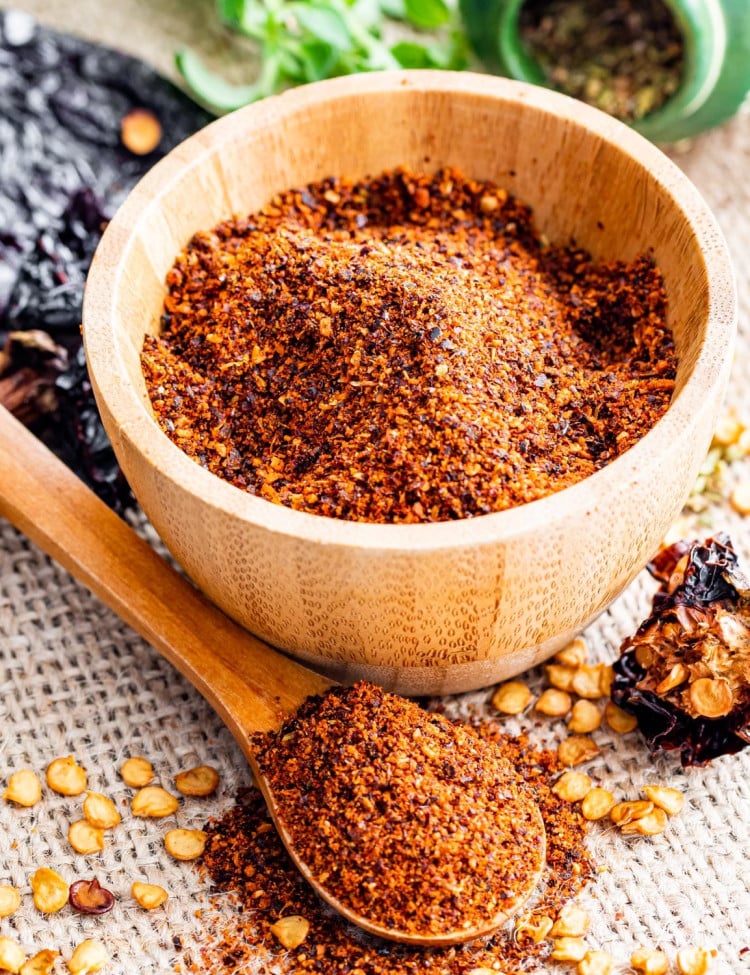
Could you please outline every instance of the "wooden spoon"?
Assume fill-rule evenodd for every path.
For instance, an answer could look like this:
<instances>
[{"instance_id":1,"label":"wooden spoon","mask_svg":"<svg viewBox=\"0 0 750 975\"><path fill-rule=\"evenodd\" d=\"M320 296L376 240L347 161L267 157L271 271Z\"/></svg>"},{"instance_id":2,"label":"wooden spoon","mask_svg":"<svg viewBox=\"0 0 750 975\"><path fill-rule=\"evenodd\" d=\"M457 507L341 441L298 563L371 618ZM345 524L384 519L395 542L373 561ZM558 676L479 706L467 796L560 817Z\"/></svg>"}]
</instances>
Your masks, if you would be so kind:
<instances>
[{"instance_id":1,"label":"wooden spoon","mask_svg":"<svg viewBox=\"0 0 750 975\"><path fill-rule=\"evenodd\" d=\"M180 671L215 709L245 754L282 840L297 868L320 896L349 921L372 933L399 942L429 946L457 944L491 933L517 911L538 885L542 868L508 904L505 911L480 927L469 927L426 936L380 925L350 910L319 883L299 856L278 812L277 805L255 760L248 737L253 733L274 730L311 695L320 694L332 683L289 659L234 623L163 559L33 435L5 409L0 406L0 513L104 602Z\"/></svg>"}]
</instances>

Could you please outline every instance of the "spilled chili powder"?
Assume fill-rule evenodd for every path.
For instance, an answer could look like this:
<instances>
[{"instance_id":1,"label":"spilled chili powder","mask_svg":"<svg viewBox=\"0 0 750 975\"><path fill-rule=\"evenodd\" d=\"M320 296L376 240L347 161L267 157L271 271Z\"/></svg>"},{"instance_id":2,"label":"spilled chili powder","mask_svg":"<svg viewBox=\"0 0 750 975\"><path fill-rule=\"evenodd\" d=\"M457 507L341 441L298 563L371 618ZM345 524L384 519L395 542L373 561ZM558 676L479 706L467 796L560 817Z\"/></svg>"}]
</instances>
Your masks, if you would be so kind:
<instances>
[{"instance_id":1,"label":"spilled chili powder","mask_svg":"<svg viewBox=\"0 0 750 975\"><path fill-rule=\"evenodd\" d=\"M667 410L674 385L676 362L662 277L649 258L596 264L581 248L547 244L534 227L531 208L491 183L467 179L451 168L430 176L401 169L356 182L333 178L276 196L259 212L196 234L168 274L162 334L145 338L141 361L154 413L167 435L197 462L234 485L274 502L334 518L387 523L439 521L477 516L530 502L582 480L634 445Z\"/></svg>"},{"instance_id":2,"label":"spilled chili powder","mask_svg":"<svg viewBox=\"0 0 750 975\"><path fill-rule=\"evenodd\" d=\"M548 940L538 943L515 936L512 923L492 936L465 945L431 949L402 946L376 938L349 924L320 901L291 862L271 822L260 793L253 789L241 792L236 805L220 819L207 824L208 840L203 860L197 867L218 903L217 912L203 912L204 934L199 955L183 955L182 972L251 972L273 971L283 975L314 973L326 975L466 975L474 969L484 967L508 974L543 970L553 944ZM497 723L489 722L474 726L462 725L463 731L496 750L498 757L510 763L525 781L541 811L547 836L545 869L539 891L528 907L533 915L556 917L564 904L582 890L594 874L594 865L585 848L586 823L577 807L556 797L550 788L561 769L554 752L531 747L526 736L508 737ZM279 944L270 929L281 916L303 916L311 927L301 946L288 951ZM398 900L400 891L390 891Z\"/></svg>"},{"instance_id":3,"label":"spilled chili powder","mask_svg":"<svg viewBox=\"0 0 750 975\"><path fill-rule=\"evenodd\" d=\"M321 697L310 698L278 732L253 738L256 760L274 798L278 816L301 860L314 877L343 907L383 928L409 936L430 937L492 928L499 916L513 914L535 889L545 856L545 836L541 816L531 791L496 747L443 717L365 681L350 688L335 688Z\"/></svg>"}]
</instances>

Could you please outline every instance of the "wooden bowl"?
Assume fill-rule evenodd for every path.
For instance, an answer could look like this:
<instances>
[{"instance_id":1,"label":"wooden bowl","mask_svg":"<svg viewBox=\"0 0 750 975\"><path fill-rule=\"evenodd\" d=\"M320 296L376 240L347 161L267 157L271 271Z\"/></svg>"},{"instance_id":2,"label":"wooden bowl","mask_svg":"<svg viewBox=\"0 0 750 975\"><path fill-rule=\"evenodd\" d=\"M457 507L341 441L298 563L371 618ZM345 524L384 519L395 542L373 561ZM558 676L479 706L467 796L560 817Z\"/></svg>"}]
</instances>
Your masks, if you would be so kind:
<instances>
[{"instance_id":1,"label":"wooden bowl","mask_svg":"<svg viewBox=\"0 0 750 975\"><path fill-rule=\"evenodd\" d=\"M84 309L84 339L95 393L114 449L139 501L176 559L213 601L259 637L341 680L366 677L404 693L426 694L474 689L518 673L551 655L603 611L653 554L688 495L709 444L728 378L736 314L730 258L714 219L692 184L660 151L614 119L551 91L489 76L441 72L394 72L343 78L298 89L223 117L176 148L141 181L107 228L90 270ZM229 216L257 210L273 193L332 175L360 177L400 165L432 170L454 164L471 177L492 179L533 206L538 226L552 241L574 239L600 259L629 259L651 251L665 278L679 362L676 393L667 414L629 452L573 487L525 506L473 519L422 525L380 525L341 521L287 509L241 491L201 468L167 438L152 415L138 359L145 332L158 333L166 272L193 233Z\"/></svg>"}]
</instances>

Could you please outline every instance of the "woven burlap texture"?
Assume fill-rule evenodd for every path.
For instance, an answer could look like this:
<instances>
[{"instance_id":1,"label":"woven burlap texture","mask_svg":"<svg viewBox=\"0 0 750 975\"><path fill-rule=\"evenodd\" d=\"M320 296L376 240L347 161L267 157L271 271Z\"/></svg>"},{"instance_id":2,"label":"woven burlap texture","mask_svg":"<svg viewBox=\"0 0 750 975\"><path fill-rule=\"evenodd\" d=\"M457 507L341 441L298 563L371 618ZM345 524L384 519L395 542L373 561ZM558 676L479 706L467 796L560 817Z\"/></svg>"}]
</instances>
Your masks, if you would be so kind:
<instances>
[{"instance_id":1,"label":"woven burlap texture","mask_svg":"<svg viewBox=\"0 0 750 975\"><path fill-rule=\"evenodd\" d=\"M163 848L163 833L174 825L197 827L232 804L235 791L251 779L241 753L212 711L186 681L113 614L7 524L0 521L0 742L0 781L24 766L42 773L54 757L71 754L89 770L89 787L112 796L123 812L123 823L108 835L104 853L89 858L74 854L65 837L70 823L81 816L81 801L45 791L43 801L31 810L0 801L0 882L18 885L24 898L20 912L0 921L0 934L18 938L29 953L44 947L57 948L65 959L84 937L101 937L111 954L109 973L172 972L186 949L196 957L208 923L195 912L222 911L222 898L202 889L193 865L172 861ZM638 734L621 737L603 730L594 733L602 751L586 771L621 798L637 798L641 786L652 781L685 790L687 806L660 837L627 839L598 824L591 829L590 844L603 871L582 899L593 920L588 941L611 952L624 972L632 949L641 944L662 946L671 956L685 943L703 944L717 949L713 970L728 975L750 970L750 902L744 857L750 852L750 752L716 761L711 767L683 772L675 758L651 760ZM737 269L741 308L740 332L729 401L744 418L750 417L750 278L745 257L750 251L750 117L746 113L721 129L671 153L701 190L723 226ZM170 788L175 772L203 762L214 765L222 776L219 791L212 799L184 799L176 816L165 821L135 819L129 812L130 791L117 772L126 756L142 754L154 763L158 782ZM55 915L43 916L32 906L29 875L42 865L55 867L67 880L95 875L118 897L113 913L103 918L83 918L67 908ZM643 573L586 634L593 658L609 661L646 613L653 584ZM750 558L750 525L723 504L711 512L708 527L729 530L744 559ZM162 884L172 895L164 907L149 914L133 903L129 888L136 879ZM511 720L509 729L533 726L534 739L554 745L565 733L562 721ZM489 708L490 690L446 701L451 715ZM750 478L747 464L733 464L730 478ZM541 686L540 673L525 675L534 688Z\"/></svg>"}]
</instances>

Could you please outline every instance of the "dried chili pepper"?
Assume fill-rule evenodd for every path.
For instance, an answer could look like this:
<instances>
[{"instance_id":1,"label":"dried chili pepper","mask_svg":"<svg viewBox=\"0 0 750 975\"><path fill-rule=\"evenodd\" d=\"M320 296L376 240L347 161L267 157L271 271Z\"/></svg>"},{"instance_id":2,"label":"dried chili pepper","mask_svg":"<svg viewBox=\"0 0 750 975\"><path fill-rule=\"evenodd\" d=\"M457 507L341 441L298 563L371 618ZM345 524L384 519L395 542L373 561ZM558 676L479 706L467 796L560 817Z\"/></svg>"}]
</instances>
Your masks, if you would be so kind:
<instances>
[{"instance_id":1,"label":"dried chili pepper","mask_svg":"<svg viewBox=\"0 0 750 975\"><path fill-rule=\"evenodd\" d=\"M634 636L625 640L614 666L615 675L611 693L614 703L636 715L651 751L680 749L682 765L703 765L720 755L736 753L750 744L750 584L739 568L737 556L727 535L722 533L702 543L679 542L662 550L648 567L662 585L654 597L651 616L642 623Z\"/></svg>"},{"instance_id":2,"label":"dried chili pepper","mask_svg":"<svg viewBox=\"0 0 750 975\"><path fill-rule=\"evenodd\" d=\"M145 339L141 362L154 411L165 432L192 458L231 483L275 502L330 517L377 522L426 522L476 516L531 501L580 481L632 446L669 407L676 364L661 276L649 259L596 265L581 249L545 245L534 229L531 209L492 184L466 179L452 169L427 177L403 169L356 183L333 179L279 195L261 212L197 234L169 272L163 335Z\"/></svg>"}]
</instances>

